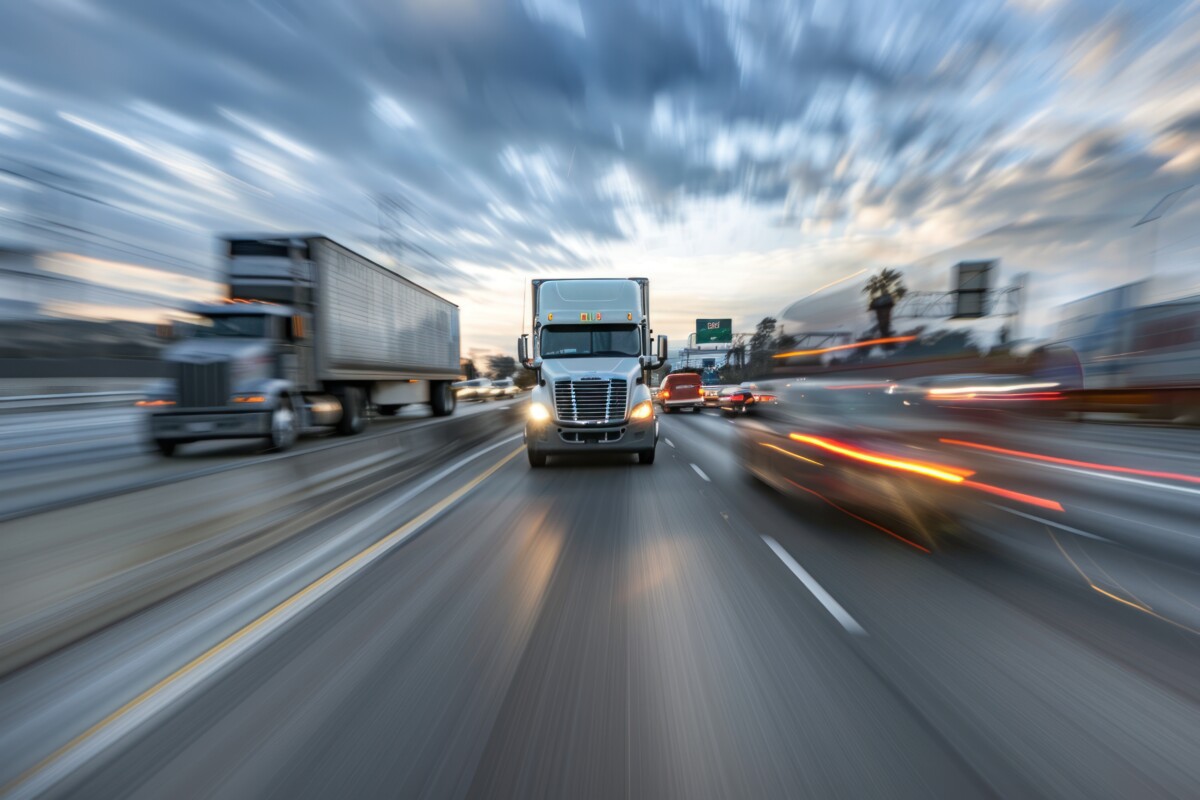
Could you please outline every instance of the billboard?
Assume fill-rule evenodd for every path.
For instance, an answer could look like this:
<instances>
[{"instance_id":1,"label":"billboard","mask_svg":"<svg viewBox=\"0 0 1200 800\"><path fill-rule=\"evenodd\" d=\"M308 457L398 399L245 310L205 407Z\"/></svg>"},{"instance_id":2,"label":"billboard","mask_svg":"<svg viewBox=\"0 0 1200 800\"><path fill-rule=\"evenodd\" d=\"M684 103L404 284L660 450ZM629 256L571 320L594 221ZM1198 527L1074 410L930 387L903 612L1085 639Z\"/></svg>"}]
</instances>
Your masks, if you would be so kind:
<instances>
[{"instance_id":1,"label":"billboard","mask_svg":"<svg viewBox=\"0 0 1200 800\"><path fill-rule=\"evenodd\" d=\"M988 261L960 262L954 267L955 275L955 310L952 318L977 318L985 316L989 313L988 303L992 271L996 264L994 260Z\"/></svg>"},{"instance_id":2,"label":"billboard","mask_svg":"<svg viewBox=\"0 0 1200 800\"><path fill-rule=\"evenodd\" d=\"M732 319L696 319L696 345L711 344L732 344Z\"/></svg>"}]
</instances>

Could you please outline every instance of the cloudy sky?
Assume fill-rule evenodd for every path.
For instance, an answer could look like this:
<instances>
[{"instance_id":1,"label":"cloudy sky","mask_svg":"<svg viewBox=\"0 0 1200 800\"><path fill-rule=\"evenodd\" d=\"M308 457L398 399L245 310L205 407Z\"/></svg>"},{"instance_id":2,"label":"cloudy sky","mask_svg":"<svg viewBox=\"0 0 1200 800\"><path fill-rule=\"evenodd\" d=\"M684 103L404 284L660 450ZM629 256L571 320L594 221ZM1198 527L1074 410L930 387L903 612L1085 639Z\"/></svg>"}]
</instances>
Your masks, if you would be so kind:
<instances>
[{"instance_id":1,"label":"cloudy sky","mask_svg":"<svg viewBox=\"0 0 1200 800\"><path fill-rule=\"evenodd\" d=\"M904 265L913 289L946 289L950 264L963 257L1001 257L1005 276L1029 271L1032 327L1047 324L1054 304L1156 271L1176 286L1200 279L1200 189L1185 194L1163 221L1131 227L1161 196L1193 184L1200 169L1200 2L1072 0L826 0L791 2L740 0L226 0L42 0L6 3L0 44L0 239L21 241L49 236L78 251L215 277L215 231L312 231L328 234L443 292L463 306L464 348L509 349L521 325L522 289L533 275L647 275L653 280L657 330L681 341L697 316L731 316L741 331L802 297L852 297L865 269Z\"/></svg>"}]
</instances>

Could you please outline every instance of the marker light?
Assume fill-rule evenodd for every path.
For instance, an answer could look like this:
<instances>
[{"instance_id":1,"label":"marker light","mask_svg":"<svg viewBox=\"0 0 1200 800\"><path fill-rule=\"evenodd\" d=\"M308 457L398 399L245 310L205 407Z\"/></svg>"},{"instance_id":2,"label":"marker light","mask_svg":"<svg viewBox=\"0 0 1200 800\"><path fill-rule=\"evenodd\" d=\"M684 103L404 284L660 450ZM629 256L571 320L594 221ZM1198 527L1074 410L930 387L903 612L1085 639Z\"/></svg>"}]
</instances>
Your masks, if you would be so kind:
<instances>
[{"instance_id":1,"label":"marker light","mask_svg":"<svg viewBox=\"0 0 1200 800\"><path fill-rule=\"evenodd\" d=\"M260 404L265 402L266 398L262 395L240 395L232 397L233 403Z\"/></svg>"},{"instance_id":2,"label":"marker light","mask_svg":"<svg viewBox=\"0 0 1200 800\"><path fill-rule=\"evenodd\" d=\"M139 407L148 407L171 406L176 405L174 400L157 399L155 400L139 400L134 404Z\"/></svg>"},{"instance_id":3,"label":"marker light","mask_svg":"<svg viewBox=\"0 0 1200 800\"><path fill-rule=\"evenodd\" d=\"M653 404L649 401L642 401L633 408L630 415L631 419L636 420L646 419L652 417L653 413Z\"/></svg>"},{"instance_id":4,"label":"marker light","mask_svg":"<svg viewBox=\"0 0 1200 800\"><path fill-rule=\"evenodd\" d=\"M550 414L545 404L535 402L530 404L529 417L530 421L537 423L545 422L550 419Z\"/></svg>"}]
</instances>

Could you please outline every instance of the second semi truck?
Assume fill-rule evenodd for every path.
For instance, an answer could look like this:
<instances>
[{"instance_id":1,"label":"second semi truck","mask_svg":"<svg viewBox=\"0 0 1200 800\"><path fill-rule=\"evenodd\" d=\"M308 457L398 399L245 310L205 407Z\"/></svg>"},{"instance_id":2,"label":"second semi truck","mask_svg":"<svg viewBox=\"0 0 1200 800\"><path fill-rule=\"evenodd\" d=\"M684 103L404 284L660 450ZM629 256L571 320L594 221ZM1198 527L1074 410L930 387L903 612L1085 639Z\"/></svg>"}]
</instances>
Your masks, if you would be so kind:
<instances>
[{"instance_id":1,"label":"second semi truck","mask_svg":"<svg viewBox=\"0 0 1200 800\"><path fill-rule=\"evenodd\" d=\"M641 464L653 464L659 430L649 385L651 371L664 365L667 355L667 338L658 336L657 351L653 352L649 310L649 282L646 278L533 280L532 285L532 341L523 336L518 341L519 361L537 373L524 434L530 466L545 466L548 456L600 451L637 454Z\"/></svg>"},{"instance_id":2,"label":"second semi truck","mask_svg":"<svg viewBox=\"0 0 1200 800\"><path fill-rule=\"evenodd\" d=\"M262 438L274 449L286 449L302 431L331 427L348 436L363 430L371 403L386 416L407 404L428 403L436 416L452 414L456 400L450 387L460 374L458 306L323 236L233 236L222 240L230 295L220 303L194 308L200 322L192 335L165 350L171 378L140 403L151 408L150 435L162 454L171 455L179 444L209 439Z\"/></svg>"}]
</instances>

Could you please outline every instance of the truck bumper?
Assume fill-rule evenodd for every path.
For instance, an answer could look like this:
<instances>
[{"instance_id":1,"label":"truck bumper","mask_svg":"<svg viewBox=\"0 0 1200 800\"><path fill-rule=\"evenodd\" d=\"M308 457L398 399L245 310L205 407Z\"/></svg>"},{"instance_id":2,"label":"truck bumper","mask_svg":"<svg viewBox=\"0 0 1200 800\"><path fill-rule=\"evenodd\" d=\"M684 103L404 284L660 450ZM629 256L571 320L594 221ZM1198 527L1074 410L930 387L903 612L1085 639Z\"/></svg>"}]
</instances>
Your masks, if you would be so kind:
<instances>
[{"instance_id":1,"label":"truck bumper","mask_svg":"<svg viewBox=\"0 0 1200 800\"><path fill-rule=\"evenodd\" d=\"M552 421L544 423L526 423L524 439L527 447L536 453L550 455L578 454L598 452L635 453L654 449L658 436L658 418L652 417L645 420L633 420L619 424L600 426L565 426Z\"/></svg>"},{"instance_id":2,"label":"truck bumper","mask_svg":"<svg viewBox=\"0 0 1200 800\"><path fill-rule=\"evenodd\" d=\"M209 439L250 438L267 437L271 431L271 410L255 410L240 412L208 412L157 414L150 417L150 434L155 440L190 441Z\"/></svg>"}]
</instances>

